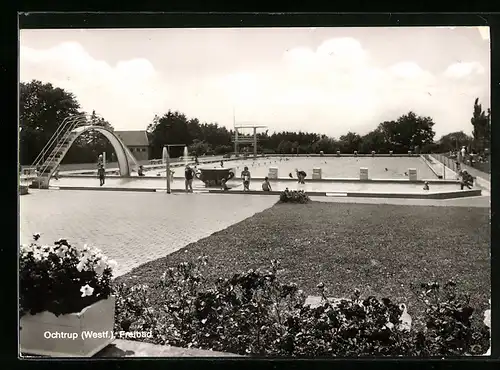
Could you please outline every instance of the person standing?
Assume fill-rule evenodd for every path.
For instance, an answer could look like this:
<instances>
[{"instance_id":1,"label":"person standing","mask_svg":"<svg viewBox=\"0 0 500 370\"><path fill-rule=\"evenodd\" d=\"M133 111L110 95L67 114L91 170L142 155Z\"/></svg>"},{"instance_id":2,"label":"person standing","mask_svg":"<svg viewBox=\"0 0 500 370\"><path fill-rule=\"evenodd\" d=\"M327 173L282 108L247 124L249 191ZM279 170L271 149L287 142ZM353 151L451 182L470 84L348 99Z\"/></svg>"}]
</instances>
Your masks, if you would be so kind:
<instances>
[{"instance_id":1,"label":"person standing","mask_svg":"<svg viewBox=\"0 0 500 370\"><path fill-rule=\"evenodd\" d=\"M100 182L100 186L103 186L105 183L105 173L104 166L101 164L99 167L98 171L98 175Z\"/></svg>"},{"instance_id":2,"label":"person standing","mask_svg":"<svg viewBox=\"0 0 500 370\"><path fill-rule=\"evenodd\" d=\"M185 169L185 188L186 192L193 192L192 183L193 183L194 173L193 169L188 165L187 165Z\"/></svg>"},{"instance_id":3,"label":"person standing","mask_svg":"<svg viewBox=\"0 0 500 370\"><path fill-rule=\"evenodd\" d=\"M251 178L250 171L249 171L247 166L245 166L244 169L245 170L241 172L241 178L243 181L243 186L244 186L243 190L245 191L249 191L249 186Z\"/></svg>"}]
</instances>

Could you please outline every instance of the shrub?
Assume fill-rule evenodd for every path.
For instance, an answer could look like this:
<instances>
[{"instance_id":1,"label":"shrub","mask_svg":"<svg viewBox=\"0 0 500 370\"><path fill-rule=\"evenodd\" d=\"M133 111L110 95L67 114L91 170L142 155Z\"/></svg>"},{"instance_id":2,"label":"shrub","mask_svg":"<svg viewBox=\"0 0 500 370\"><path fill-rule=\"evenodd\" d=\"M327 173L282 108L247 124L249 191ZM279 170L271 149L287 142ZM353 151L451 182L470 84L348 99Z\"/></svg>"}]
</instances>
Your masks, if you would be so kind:
<instances>
[{"instance_id":1,"label":"shrub","mask_svg":"<svg viewBox=\"0 0 500 370\"><path fill-rule=\"evenodd\" d=\"M489 332L486 327L473 326L470 320L473 310L458 295L452 282L446 285L445 295L441 298L437 284L423 284L417 292L428 306L424 315L423 330L411 330L401 322L402 308L386 298L380 300L374 297L361 298L359 291L355 291L350 299L343 300L336 304L328 301L324 284L317 285L322 299L321 305L315 308L305 304L305 295L295 284L281 282L279 278L279 261L272 261L270 271L250 270L245 273L235 274L229 279L220 278L216 281L207 281L204 277L203 268L207 263L207 257L199 257L195 263L188 262L169 268L155 286L150 287L139 285L130 287L122 283L116 287L117 296L115 330L127 330L152 331L154 337L144 340L159 344L201 348L247 355L318 357L325 356L435 356L477 354L485 353L489 346Z\"/></svg>"},{"instance_id":2,"label":"shrub","mask_svg":"<svg viewBox=\"0 0 500 370\"><path fill-rule=\"evenodd\" d=\"M63 314L79 312L84 308L100 300L108 298L111 293L112 268L116 263L102 254L100 250L84 247L81 251L72 246L64 238L57 241L51 246L44 246L37 244L40 234L35 234L32 244L20 246L20 301L19 312L21 317L28 313L33 315L45 311L53 312L56 316Z\"/></svg>"},{"instance_id":3,"label":"shrub","mask_svg":"<svg viewBox=\"0 0 500 370\"><path fill-rule=\"evenodd\" d=\"M280 195L280 202L285 203L308 203L310 200L309 196L303 191L301 190L297 190L299 191L294 190L290 191L287 187Z\"/></svg>"}]
</instances>

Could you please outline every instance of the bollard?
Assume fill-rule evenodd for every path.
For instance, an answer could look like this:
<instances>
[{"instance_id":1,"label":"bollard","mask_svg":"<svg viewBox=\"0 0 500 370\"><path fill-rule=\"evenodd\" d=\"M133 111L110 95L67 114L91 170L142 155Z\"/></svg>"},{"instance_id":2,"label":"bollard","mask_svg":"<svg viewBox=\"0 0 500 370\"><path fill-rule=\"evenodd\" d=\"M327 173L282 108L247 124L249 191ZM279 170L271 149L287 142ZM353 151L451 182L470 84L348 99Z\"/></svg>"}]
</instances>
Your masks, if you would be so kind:
<instances>
[{"instance_id":1,"label":"bollard","mask_svg":"<svg viewBox=\"0 0 500 370\"><path fill-rule=\"evenodd\" d=\"M373 158L375 155L375 151L372 151L371 153Z\"/></svg>"},{"instance_id":2,"label":"bollard","mask_svg":"<svg viewBox=\"0 0 500 370\"><path fill-rule=\"evenodd\" d=\"M364 181L362 180L368 180L368 168L360 168L360 174L359 172L360 180Z\"/></svg>"},{"instance_id":3,"label":"bollard","mask_svg":"<svg viewBox=\"0 0 500 370\"><path fill-rule=\"evenodd\" d=\"M414 168L410 168L408 171L409 177L409 181L417 181L417 170Z\"/></svg>"},{"instance_id":4,"label":"bollard","mask_svg":"<svg viewBox=\"0 0 500 370\"><path fill-rule=\"evenodd\" d=\"M392 158L393 154L393 151L389 151L389 154Z\"/></svg>"},{"instance_id":5,"label":"bollard","mask_svg":"<svg viewBox=\"0 0 500 370\"><path fill-rule=\"evenodd\" d=\"M412 152L410 151L408 151L408 156L412 157L410 156L412 156Z\"/></svg>"},{"instance_id":6,"label":"bollard","mask_svg":"<svg viewBox=\"0 0 500 370\"><path fill-rule=\"evenodd\" d=\"M320 180L322 177L322 169L320 168L313 168L313 172L312 177L313 180Z\"/></svg>"},{"instance_id":7,"label":"bollard","mask_svg":"<svg viewBox=\"0 0 500 370\"><path fill-rule=\"evenodd\" d=\"M276 167L271 167L269 168L268 177L270 179L278 179L278 168Z\"/></svg>"},{"instance_id":8,"label":"bollard","mask_svg":"<svg viewBox=\"0 0 500 370\"><path fill-rule=\"evenodd\" d=\"M338 158L339 156L340 158L340 151L338 151L336 153Z\"/></svg>"}]
</instances>

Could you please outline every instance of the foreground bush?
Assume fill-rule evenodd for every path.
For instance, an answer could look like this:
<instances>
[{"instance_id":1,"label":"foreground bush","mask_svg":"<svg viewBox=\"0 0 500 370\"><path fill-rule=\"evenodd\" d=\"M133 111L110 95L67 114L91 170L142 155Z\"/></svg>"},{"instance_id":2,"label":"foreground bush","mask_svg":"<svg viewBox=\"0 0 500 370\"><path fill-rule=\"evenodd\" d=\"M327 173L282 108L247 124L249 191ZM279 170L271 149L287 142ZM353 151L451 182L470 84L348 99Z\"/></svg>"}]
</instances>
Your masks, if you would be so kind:
<instances>
[{"instance_id":1,"label":"foreground bush","mask_svg":"<svg viewBox=\"0 0 500 370\"><path fill-rule=\"evenodd\" d=\"M283 203L308 203L310 200L309 196L303 191L301 190L297 190L299 191L294 190L290 191L287 187L280 195L280 202Z\"/></svg>"},{"instance_id":2,"label":"foreground bush","mask_svg":"<svg viewBox=\"0 0 500 370\"><path fill-rule=\"evenodd\" d=\"M27 314L33 315L46 311L51 312L57 315L79 312L84 308L100 300L107 299L111 293L111 286L112 270L116 266L116 262L107 258L99 249L85 247L80 250L69 244L67 240L61 238L52 245L39 245L40 234L34 234L32 243L20 246L19 267L19 312L20 316Z\"/></svg>"},{"instance_id":3,"label":"foreground bush","mask_svg":"<svg viewBox=\"0 0 500 370\"><path fill-rule=\"evenodd\" d=\"M474 309L468 306L468 297L458 294L455 284L451 281L442 287L435 283L422 285L414 289L427 308L424 314L423 330L411 330L407 322L402 322L402 308L387 298L380 300L374 297L361 298L356 290L350 300L344 300L334 305L327 300L324 284L318 284L319 293L323 298L322 304L315 308L305 305L305 295L295 284L282 283L278 277L279 262L273 261L270 271L251 271L235 275L230 279L220 279L210 282L203 277L203 268L207 263L206 257L200 257L196 263L181 263L177 267L168 269L154 288L140 285L130 287L124 284L116 285L116 330L152 331L154 337L146 340L155 343L186 347L194 347L247 355L288 356L314 357L323 356L446 356L470 354L475 355L486 353L489 346L489 331L486 326L475 326L470 322Z\"/></svg>"}]
</instances>

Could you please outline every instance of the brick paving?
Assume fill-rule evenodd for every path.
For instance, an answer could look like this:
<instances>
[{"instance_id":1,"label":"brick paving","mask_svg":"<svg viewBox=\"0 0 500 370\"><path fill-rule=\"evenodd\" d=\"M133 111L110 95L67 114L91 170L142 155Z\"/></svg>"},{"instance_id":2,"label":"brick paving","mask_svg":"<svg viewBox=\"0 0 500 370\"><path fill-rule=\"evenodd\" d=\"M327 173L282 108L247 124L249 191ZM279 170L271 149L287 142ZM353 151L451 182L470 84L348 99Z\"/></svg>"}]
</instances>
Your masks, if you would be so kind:
<instances>
[{"instance_id":1,"label":"brick paving","mask_svg":"<svg viewBox=\"0 0 500 370\"><path fill-rule=\"evenodd\" d=\"M176 194L117 192L37 190L31 190L29 195L20 197L20 243L30 242L33 233L38 232L42 234L41 242L49 244L60 238L67 238L70 243L77 246L85 244L98 247L119 264L115 276L121 275L144 263L167 255L187 245L228 227L270 207L277 201L276 197L239 195L228 196L216 194L205 195L191 194Z\"/></svg>"}]
</instances>

